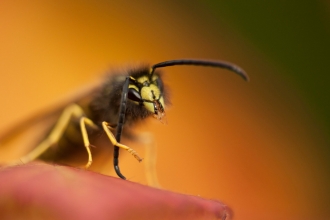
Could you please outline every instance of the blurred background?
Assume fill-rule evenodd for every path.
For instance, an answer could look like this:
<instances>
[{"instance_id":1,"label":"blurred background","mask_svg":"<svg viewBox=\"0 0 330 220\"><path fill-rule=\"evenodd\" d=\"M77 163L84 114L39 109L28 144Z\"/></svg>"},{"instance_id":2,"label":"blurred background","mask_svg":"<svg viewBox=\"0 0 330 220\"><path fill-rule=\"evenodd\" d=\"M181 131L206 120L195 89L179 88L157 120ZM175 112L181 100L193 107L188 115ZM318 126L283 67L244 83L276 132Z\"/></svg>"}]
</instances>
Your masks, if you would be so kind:
<instances>
[{"instance_id":1,"label":"blurred background","mask_svg":"<svg viewBox=\"0 0 330 220\"><path fill-rule=\"evenodd\" d=\"M167 125L152 119L137 128L153 134L157 143L157 171L160 183L164 189L222 201L232 208L237 219L328 219L330 199L330 136L330 97L328 61L330 57L330 5L328 1L266 1L196 1L121 1L115 3L111 1L14 1L0 1L0 74L1 132L67 97L69 93L100 78L104 72L114 67L123 68L127 65L135 66L142 62L152 64L166 60L182 58L197 58L226 60L237 64L246 70L251 79L248 83L233 73L224 70L196 67L171 67L164 69L166 82L171 90L172 104L167 110ZM132 181L146 184L142 166L124 152L121 155L121 171ZM96 160L91 169L107 175L113 175L111 157L105 154L101 162ZM19 149L0 147L0 160L19 156ZM144 149L136 148L142 155Z\"/></svg>"}]
</instances>

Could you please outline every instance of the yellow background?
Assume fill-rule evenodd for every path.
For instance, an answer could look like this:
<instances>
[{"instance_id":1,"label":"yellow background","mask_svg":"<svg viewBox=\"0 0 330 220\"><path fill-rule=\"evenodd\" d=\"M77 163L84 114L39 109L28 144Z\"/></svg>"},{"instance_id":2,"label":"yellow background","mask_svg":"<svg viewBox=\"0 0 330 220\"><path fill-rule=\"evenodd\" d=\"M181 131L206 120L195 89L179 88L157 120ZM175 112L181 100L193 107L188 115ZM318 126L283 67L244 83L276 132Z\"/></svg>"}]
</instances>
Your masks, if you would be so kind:
<instances>
[{"instance_id":1,"label":"yellow background","mask_svg":"<svg viewBox=\"0 0 330 220\"><path fill-rule=\"evenodd\" d=\"M217 59L230 61L243 67L252 79L248 84L233 73L224 70L196 67L172 67L164 69L166 82L171 89L172 104L167 110L167 125L163 125L155 120L151 120L139 129L153 133L158 143L157 167L159 179L164 189L223 201L233 209L236 219L314 219L316 212L319 219L325 219L327 213L322 194L327 192L325 169L318 161L316 153L312 151L313 146L326 146L325 133L311 115L311 110L299 93L277 73L287 71L277 66L223 20L216 26L222 29L214 30L212 19L200 2L200 7L186 8L173 2L127 1L116 3L101 0L97 3L68 1L1 1L0 6L0 86L1 120L0 131L4 131L11 125L27 118L33 114L61 99L81 86L97 79L110 68L136 65L141 62L152 64L170 59L189 58ZM121 170L130 180L145 183L142 164L138 165L135 160L121 153ZM100 172L108 174L112 168L110 157L109 164L104 166Z\"/></svg>"}]
</instances>

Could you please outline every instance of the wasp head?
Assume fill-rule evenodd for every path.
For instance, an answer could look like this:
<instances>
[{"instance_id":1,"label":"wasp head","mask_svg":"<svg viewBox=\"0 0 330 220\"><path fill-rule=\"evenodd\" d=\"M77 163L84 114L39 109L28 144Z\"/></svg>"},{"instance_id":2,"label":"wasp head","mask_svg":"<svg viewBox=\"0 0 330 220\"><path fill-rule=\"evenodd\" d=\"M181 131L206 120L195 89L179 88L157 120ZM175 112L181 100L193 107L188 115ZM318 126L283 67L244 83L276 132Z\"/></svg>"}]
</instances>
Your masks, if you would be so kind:
<instances>
[{"instance_id":1,"label":"wasp head","mask_svg":"<svg viewBox=\"0 0 330 220\"><path fill-rule=\"evenodd\" d=\"M156 75L143 75L136 78L130 77L131 81L129 85L128 94L128 98L137 104L144 107L147 110L153 114L153 116L162 122L165 116L165 107L163 93L163 84L161 79Z\"/></svg>"}]
</instances>

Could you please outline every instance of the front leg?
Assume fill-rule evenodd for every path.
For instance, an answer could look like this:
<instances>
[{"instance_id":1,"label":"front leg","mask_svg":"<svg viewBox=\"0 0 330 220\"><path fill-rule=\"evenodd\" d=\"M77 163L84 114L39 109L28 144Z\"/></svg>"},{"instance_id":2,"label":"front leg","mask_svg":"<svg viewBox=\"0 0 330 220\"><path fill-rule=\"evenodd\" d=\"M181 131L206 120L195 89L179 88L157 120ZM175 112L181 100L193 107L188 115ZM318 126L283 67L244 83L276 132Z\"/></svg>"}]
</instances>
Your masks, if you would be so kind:
<instances>
[{"instance_id":1,"label":"front leg","mask_svg":"<svg viewBox=\"0 0 330 220\"><path fill-rule=\"evenodd\" d=\"M138 155L136 151L129 147L125 145L118 143L112 132L110 131L111 127L107 122L102 122L102 126L107 135L109 139L113 145L123 149L127 151L131 154L140 162L142 161L142 158Z\"/></svg>"}]
</instances>

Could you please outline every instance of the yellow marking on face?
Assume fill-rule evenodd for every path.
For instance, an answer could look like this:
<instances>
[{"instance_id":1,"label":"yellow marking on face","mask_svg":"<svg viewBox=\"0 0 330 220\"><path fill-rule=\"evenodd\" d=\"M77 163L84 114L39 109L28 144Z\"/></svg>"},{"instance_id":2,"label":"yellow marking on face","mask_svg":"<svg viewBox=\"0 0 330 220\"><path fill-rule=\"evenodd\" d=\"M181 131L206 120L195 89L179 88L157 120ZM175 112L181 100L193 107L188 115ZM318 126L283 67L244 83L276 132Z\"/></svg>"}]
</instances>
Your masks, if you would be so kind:
<instances>
[{"instance_id":1,"label":"yellow marking on face","mask_svg":"<svg viewBox=\"0 0 330 220\"><path fill-rule=\"evenodd\" d=\"M152 81L156 81L158 78L158 76L157 75L153 75L152 77Z\"/></svg>"},{"instance_id":2,"label":"yellow marking on face","mask_svg":"<svg viewBox=\"0 0 330 220\"><path fill-rule=\"evenodd\" d=\"M138 82L142 84L147 81L148 82L149 82L149 78L146 76L142 76L138 78L137 81Z\"/></svg>"},{"instance_id":3,"label":"yellow marking on face","mask_svg":"<svg viewBox=\"0 0 330 220\"><path fill-rule=\"evenodd\" d=\"M149 102L145 102L143 103L145 108L149 111L153 113L154 113L154 104Z\"/></svg>"},{"instance_id":4,"label":"yellow marking on face","mask_svg":"<svg viewBox=\"0 0 330 220\"><path fill-rule=\"evenodd\" d=\"M134 90L139 91L138 87L133 84L129 84L129 88L136 89Z\"/></svg>"},{"instance_id":5,"label":"yellow marking on face","mask_svg":"<svg viewBox=\"0 0 330 220\"><path fill-rule=\"evenodd\" d=\"M156 85L152 84L148 87L142 87L141 91L141 95L142 99L151 101L156 100L160 97L161 93L159 89Z\"/></svg>"}]
</instances>

